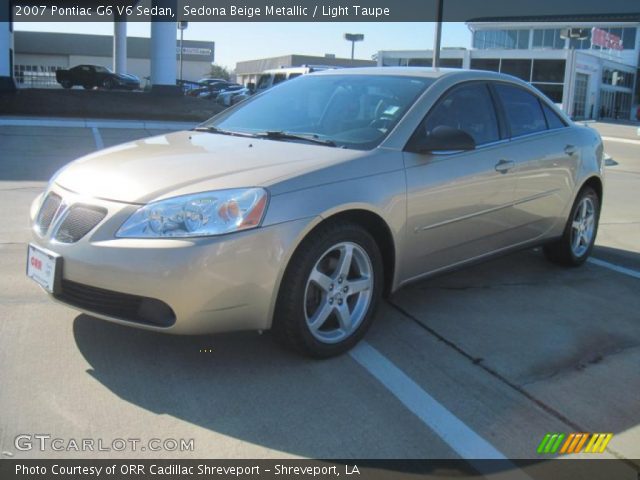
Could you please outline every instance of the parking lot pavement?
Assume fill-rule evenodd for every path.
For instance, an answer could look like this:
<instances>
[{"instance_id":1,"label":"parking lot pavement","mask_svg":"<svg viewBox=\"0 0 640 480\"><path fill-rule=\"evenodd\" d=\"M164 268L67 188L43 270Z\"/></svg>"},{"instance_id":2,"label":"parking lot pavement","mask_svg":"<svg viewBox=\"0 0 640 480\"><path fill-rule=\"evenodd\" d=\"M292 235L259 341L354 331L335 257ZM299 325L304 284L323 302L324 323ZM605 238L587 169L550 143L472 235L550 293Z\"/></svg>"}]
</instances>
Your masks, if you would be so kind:
<instances>
[{"instance_id":1,"label":"parking lot pavement","mask_svg":"<svg viewBox=\"0 0 640 480\"><path fill-rule=\"evenodd\" d=\"M640 266L640 211L636 206L640 184L640 145L607 140L606 148L613 160L607 170L604 207L594 262L577 269L563 269L547 263L539 250L524 251L406 287L384 303L365 342L350 354L326 361L309 361L278 349L266 334L244 333L213 336L177 337L135 330L103 322L53 303L24 274L29 205L52 173L69 160L90 151L166 130L104 129L81 128L0 127L0 145L0 259L0 452L7 457L157 457L163 453L137 450L133 452L19 451L13 443L18 434L46 434L64 439L101 438L108 446L116 438L150 439L155 438L194 439L194 451L170 451L171 457L262 458L304 457L377 458L437 458L478 457L537 458L536 447L547 432L614 432L605 457L640 458L640 407L638 403L640 348Z\"/></svg>"}]
</instances>

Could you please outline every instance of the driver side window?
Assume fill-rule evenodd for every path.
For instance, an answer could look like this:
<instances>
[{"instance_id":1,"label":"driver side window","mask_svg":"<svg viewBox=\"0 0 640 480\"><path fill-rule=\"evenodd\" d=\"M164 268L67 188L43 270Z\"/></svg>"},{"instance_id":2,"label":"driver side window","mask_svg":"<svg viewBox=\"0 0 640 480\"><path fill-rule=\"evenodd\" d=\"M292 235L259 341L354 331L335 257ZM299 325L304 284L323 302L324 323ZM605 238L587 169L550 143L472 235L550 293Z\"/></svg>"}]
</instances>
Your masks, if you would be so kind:
<instances>
[{"instance_id":1,"label":"driver side window","mask_svg":"<svg viewBox=\"0 0 640 480\"><path fill-rule=\"evenodd\" d=\"M500 137L496 113L487 84L474 83L456 87L444 96L429 113L423 122L421 130L427 135L435 128L439 126L446 126L461 130L469 134L478 145L499 141Z\"/></svg>"}]
</instances>

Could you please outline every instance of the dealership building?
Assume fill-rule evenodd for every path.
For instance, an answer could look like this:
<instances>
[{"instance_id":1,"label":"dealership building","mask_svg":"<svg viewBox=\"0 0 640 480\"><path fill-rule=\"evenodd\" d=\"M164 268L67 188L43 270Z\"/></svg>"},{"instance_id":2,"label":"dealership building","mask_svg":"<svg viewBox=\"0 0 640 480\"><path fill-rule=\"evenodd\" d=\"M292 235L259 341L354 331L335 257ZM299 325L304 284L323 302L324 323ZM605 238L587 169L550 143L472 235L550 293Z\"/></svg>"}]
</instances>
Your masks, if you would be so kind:
<instances>
[{"instance_id":1,"label":"dealership building","mask_svg":"<svg viewBox=\"0 0 640 480\"><path fill-rule=\"evenodd\" d=\"M113 40L112 36L59 33L16 31L14 35L14 51L13 72L17 88L34 87L48 87L57 86L55 79L55 70L65 69L82 64L99 65L110 68L113 64ZM201 41L183 41L183 79L195 81L209 73L214 57L214 43ZM125 72L139 76L143 85L151 73L151 38L127 37L127 54ZM179 46L176 46L176 71L179 72Z\"/></svg>"},{"instance_id":2,"label":"dealership building","mask_svg":"<svg viewBox=\"0 0 640 480\"><path fill-rule=\"evenodd\" d=\"M640 22L564 21L557 16L505 22L499 19L467 22L472 36L472 49L446 48L441 51L440 67L482 69L510 74L531 83L559 105L572 117L578 119L608 119L637 120L640 85L638 78L640 71ZM433 52L428 50L409 50L405 51L379 51L376 60L380 66L431 66Z\"/></svg>"}]
</instances>

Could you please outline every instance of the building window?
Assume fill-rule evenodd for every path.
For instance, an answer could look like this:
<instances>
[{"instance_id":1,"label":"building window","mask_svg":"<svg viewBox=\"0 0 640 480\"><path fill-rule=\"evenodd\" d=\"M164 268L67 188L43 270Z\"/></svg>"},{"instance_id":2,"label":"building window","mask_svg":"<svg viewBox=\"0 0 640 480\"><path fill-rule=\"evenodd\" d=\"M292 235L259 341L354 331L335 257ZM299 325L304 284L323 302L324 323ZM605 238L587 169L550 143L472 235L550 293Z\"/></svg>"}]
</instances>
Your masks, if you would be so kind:
<instances>
[{"instance_id":1,"label":"building window","mask_svg":"<svg viewBox=\"0 0 640 480\"><path fill-rule=\"evenodd\" d=\"M561 29L535 29L533 32L533 42L532 44L533 48L563 49L565 45L565 40L561 36Z\"/></svg>"},{"instance_id":2,"label":"building window","mask_svg":"<svg viewBox=\"0 0 640 480\"><path fill-rule=\"evenodd\" d=\"M532 82L540 82L563 83L564 81L565 67L565 60L541 60L537 59L533 61L533 69Z\"/></svg>"},{"instance_id":3,"label":"building window","mask_svg":"<svg viewBox=\"0 0 640 480\"><path fill-rule=\"evenodd\" d=\"M501 73L508 74L519 78L525 81L529 82L531 75L531 60L513 59L502 59L501 69Z\"/></svg>"},{"instance_id":4,"label":"building window","mask_svg":"<svg viewBox=\"0 0 640 480\"><path fill-rule=\"evenodd\" d=\"M561 104L563 100L563 84L547 84L533 83L532 85L539 90L555 104Z\"/></svg>"},{"instance_id":5,"label":"building window","mask_svg":"<svg viewBox=\"0 0 640 480\"><path fill-rule=\"evenodd\" d=\"M432 59L430 58L409 58L408 61L407 65L410 66L418 66L431 67L432 65Z\"/></svg>"},{"instance_id":6,"label":"building window","mask_svg":"<svg viewBox=\"0 0 640 480\"><path fill-rule=\"evenodd\" d=\"M635 49L636 43L636 38L637 28L623 28L623 38L622 36L623 43L623 50L631 50Z\"/></svg>"},{"instance_id":7,"label":"building window","mask_svg":"<svg viewBox=\"0 0 640 480\"><path fill-rule=\"evenodd\" d=\"M627 88L633 88L634 82L634 74L631 72L608 68L604 68L602 74L602 82L603 84Z\"/></svg>"},{"instance_id":8,"label":"building window","mask_svg":"<svg viewBox=\"0 0 640 480\"><path fill-rule=\"evenodd\" d=\"M56 70L64 68L57 66L35 65L26 65L14 64L14 77L19 87L28 88L50 88L58 86L55 75Z\"/></svg>"},{"instance_id":9,"label":"building window","mask_svg":"<svg viewBox=\"0 0 640 480\"><path fill-rule=\"evenodd\" d=\"M481 70L485 70L497 72L499 71L500 59L480 59L472 58L470 64L471 69Z\"/></svg>"},{"instance_id":10,"label":"building window","mask_svg":"<svg viewBox=\"0 0 640 480\"><path fill-rule=\"evenodd\" d=\"M462 68L463 61L459 58L441 58L440 61L440 67L445 68Z\"/></svg>"},{"instance_id":11,"label":"building window","mask_svg":"<svg viewBox=\"0 0 640 480\"><path fill-rule=\"evenodd\" d=\"M478 30L474 32L473 41L474 48L479 49L492 49L496 48L503 49L527 49L529 45L529 30L523 29L512 29L510 30Z\"/></svg>"}]
</instances>

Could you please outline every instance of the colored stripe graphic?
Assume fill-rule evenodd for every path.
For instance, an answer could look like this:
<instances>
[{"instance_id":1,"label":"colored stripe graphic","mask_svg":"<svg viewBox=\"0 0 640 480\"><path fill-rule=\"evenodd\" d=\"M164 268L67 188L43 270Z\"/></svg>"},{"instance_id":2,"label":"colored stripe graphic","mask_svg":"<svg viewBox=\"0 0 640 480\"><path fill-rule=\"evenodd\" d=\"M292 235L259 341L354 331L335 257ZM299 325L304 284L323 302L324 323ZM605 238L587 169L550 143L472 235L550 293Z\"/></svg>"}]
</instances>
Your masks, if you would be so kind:
<instances>
[{"instance_id":1,"label":"colored stripe graphic","mask_svg":"<svg viewBox=\"0 0 640 480\"><path fill-rule=\"evenodd\" d=\"M557 432L556 434L552 434L545 448L544 453L551 453L551 449L555 442L558 436Z\"/></svg>"},{"instance_id":2,"label":"colored stripe graphic","mask_svg":"<svg viewBox=\"0 0 640 480\"><path fill-rule=\"evenodd\" d=\"M555 443L551 449L550 453L555 454L560 446L562 441L565 437L565 434L559 434L557 439Z\"/></svg>"},{"instance_id":3,"label":"colored stripe graphic","mask_svg":"<svg viewBox=\"0 0 640 480\"><path fill-rule=\"evenodd\" d=\"M569 446L573 440L576 434L575 433L571 433L567 438L560 452L561 453L563 454L566 453Z\"/></svg>"},{"instance_id":4,"label":"colored stripe graphic","mask_svg":"<svg viewBox=\"0 0 640 480\"><path fill-rule=\"evenodd\" d=\"M590 440L585 449L585 453L591 453L592 449L593 446L598 437L598 434L593 434Z\"/></svg>"},{"instance_id":5,"label":"colored stripe graphic","mask_svg":"<svg viewBox=\"0 0 640 480\"><path fill-rule=\"evenodd\" d=\"M547 443L551 436L551 434L547 433L539 445L537 451L538 454L542 454Z\"/></svg>"},{"instance_id":6,"label":"colored stripe graphic","mask_svg":"<svg viewBox=\"0 0 640 480\"><path fill-rule=\"evenodd\" d=\"M613 433L595 433L593 434L581 432L581 433L574 432L567 435L560 433L548 433L544 436L537 449L538 454L553 454L557 453L564 454L573 454L582 452L585 445L584 453L603 453L613 436Z\"/></svg>"},{"instance_id":7,"label":"colored stripe graphic","mask_svg":"<svg viewBox=\"0 0 640 480\"><path fill-rule=\"evenodd\" d=\"M589 436L589 434L583 434L582 438L576 447L574 451L574 453L580 453L580 452L582 448Z\"/></svg>"},{"instance_id":8,"label":"colored stripe graphic","mask_svg":"<svg viewBox=\"0 0 640 480\"><path fill-rule=\"evenodd\" d=\"M577 433L574 438L574 439L569 448L567 452L568 453L574 453L574 451L578 443L584 434L580 433Z\"/></svg>"}]
</instances>

